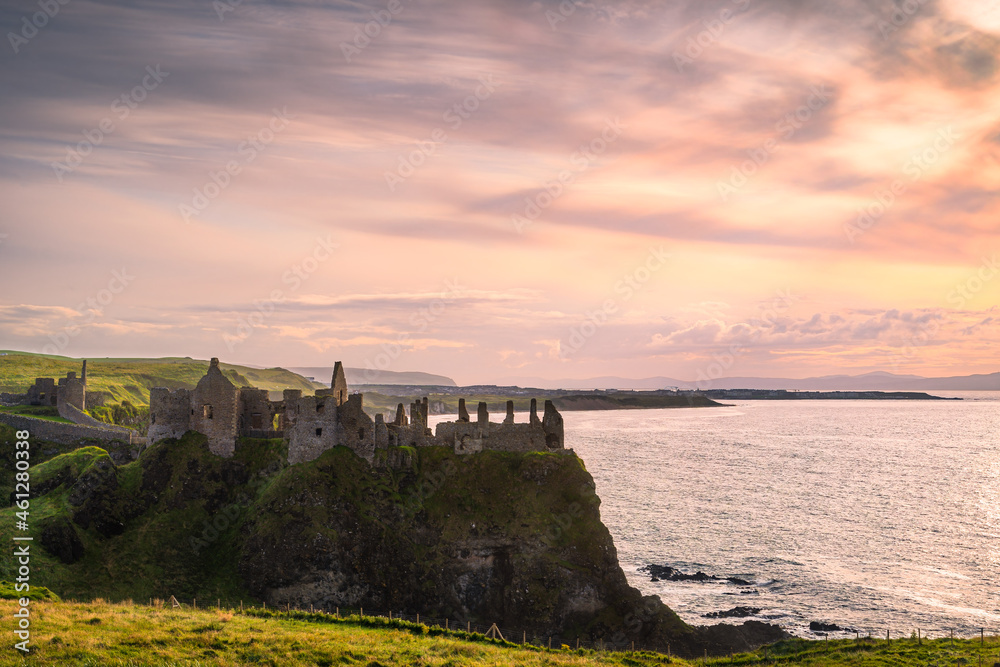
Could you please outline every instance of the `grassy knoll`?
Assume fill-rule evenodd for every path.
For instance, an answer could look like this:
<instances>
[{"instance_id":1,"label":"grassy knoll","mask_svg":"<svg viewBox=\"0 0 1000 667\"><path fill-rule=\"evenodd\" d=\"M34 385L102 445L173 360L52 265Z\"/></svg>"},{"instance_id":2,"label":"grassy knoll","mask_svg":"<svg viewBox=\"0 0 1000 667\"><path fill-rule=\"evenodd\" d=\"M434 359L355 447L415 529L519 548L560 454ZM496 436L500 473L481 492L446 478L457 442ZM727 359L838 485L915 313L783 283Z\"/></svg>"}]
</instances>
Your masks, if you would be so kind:
<instances>
[{"instance_id":1,"label":"grassy knoll","mask_svg":"<svg viewBox=\"0 0 1000 667\"><path fill-rule=\"evenodd\" d=\"M208 361L189 358L168 357L157 359L106 358L88 359L88 394L99 395L108 403L120 403L127 400L136 405L147 405L149 401L149 389L153 387L182 388L193 388L208 369ZM23 392L39 377L61 378L69 371L80 372L82 360L67 357L35 354L15 351L0 351L5 356L0 356L0 391ZM220 369L238 386L247 385L276 392L286 389L300 389L309 394L322 385L317 385L290 371L280 368L258 369L223 363Z\"/></svg>"},{"instance_id":2,"label":"grassy knoll","mask_svg":"<svg viewBox=\"0 0 1000 667\"><path fill-rule=\"evenodd\" d=\"M613 666L694 665L704 661L688 661L651 652L600 652L565 648L548 650L489 639L480 634L450 631L404 621L354 616L338 619L326 614L251 610L171 608L161 605L112 604L100 600L86 603L52 602L32 603L32 654L26 659L7 645L0 653L0 665L130 666L135 665L263 665L297 667L359 665L367 667L564 666ZM895 640L887 644L884 640L784 641L751 653L708 659L706 665L780 665L878 667L910 665L991 665L1000 660L1000 639L990 636L982 647L978 640ZM9 620L14 609L14 601L0 601L0 615Z\"/></svg>"},{"instance_id":3,"label":"grassy knoll","mask_svg":"<svg viewBox=\"0 0 1000 667\"><path fill-rule=\"evenodd\" d=\"M536 666L637 666L688 663L656 654L618 654L568 650L545 650L491 640L475 633L451 632L412 623L355 617L338 621L327 615L294 613L290 619L281 614L258 614L216 609L198 610L96 602L86 603L38 603L33 605L33 653L25 659L9 645L0 650L0 665L90 666L175 665L264 665L288 667L321 667L345 664L373 667L489 666L493 667ZM3 600L0 604L0 615L10 620L15 603Z\"/></svg>"}]
</instances>

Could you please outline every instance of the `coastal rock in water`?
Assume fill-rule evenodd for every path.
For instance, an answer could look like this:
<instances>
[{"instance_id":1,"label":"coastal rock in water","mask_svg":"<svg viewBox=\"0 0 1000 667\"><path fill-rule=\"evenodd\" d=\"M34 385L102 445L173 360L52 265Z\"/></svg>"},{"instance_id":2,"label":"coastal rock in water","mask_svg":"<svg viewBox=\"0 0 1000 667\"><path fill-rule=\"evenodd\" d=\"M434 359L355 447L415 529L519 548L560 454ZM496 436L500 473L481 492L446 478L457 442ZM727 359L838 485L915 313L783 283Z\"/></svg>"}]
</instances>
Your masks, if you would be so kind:
<instances>
[{"instance_id":1,"label":"coastal rock in water","mask_svg":"<svg viewBox=\"0 0 1000 667\"><path fill-rule=\"evenodd\" d=\"M666 580L671 581L711 581L718 580L718 577L699 571L694 574L688 574L669 566L663 566L651 564L638 569L650 574L652 581Z\"/></svg>"},{"instance_id":2,"label":"coastal rock in water","mask_svg":"<svg viewBox=\"0 0 1000 667\"><path fill-rule=\"evenodd\" d=\"M709 575L702 571L698 571L692 575L670 566L665 565L649 564L638 569L651 575L651 581L657 582L662 580L671 581L695 581L699 582L716 581L725 581L740 586L751 586L752 582L733 576L723 578L715 575Z\"/></svg>"},{"instance_id":3,"label":"coastal rock in water","mask_svg":"<svg viewBox=\"0 0 1000 667\"><path fill-rule=\"evenodd\" d=\"M761 608L738 606L726 611L711 612L702 615L705 618L710 618L714 619L725 618L743 618L756 615L761 612Z\"/></svg>"},{"instance_id":4,"label":"coastal rock in water","mask_svg":"<svg viewBox=\"0 0 1000 667\"><path fill-rule=\"evenodd\" d=\"M815 632L856 632L855 628L837 626L839 625L812 621L809 626L810 631Z\"/></svg>"}]
</instances>

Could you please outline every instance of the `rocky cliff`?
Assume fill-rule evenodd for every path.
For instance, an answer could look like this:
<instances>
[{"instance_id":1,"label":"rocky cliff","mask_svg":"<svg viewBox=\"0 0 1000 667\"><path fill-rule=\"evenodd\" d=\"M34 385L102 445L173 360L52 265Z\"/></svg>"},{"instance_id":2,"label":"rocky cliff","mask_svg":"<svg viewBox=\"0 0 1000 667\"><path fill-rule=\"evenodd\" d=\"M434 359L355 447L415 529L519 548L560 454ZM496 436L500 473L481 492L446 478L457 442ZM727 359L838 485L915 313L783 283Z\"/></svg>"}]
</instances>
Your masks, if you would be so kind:
<instances>
[{"instance_id":1,"label":"rocky cliff","mask_svg":"<svg viewBox=\"0 0 1000 667\"><path fill-rule=\"evenodd\" d=\"M568 642L577 637L673 647L673 651L698 655L705 647L718 654L780 638L781 630L760 624L690 628L656 598L643 596L625 582L610 534L601 521L592 478L574 453L485 453L459 457L446 448L391 448L373 468L345 448L335 448L309 463L286 467L280 442L242 440L232 460L212 456L202 436L189 432L183 439L159 442L133 463L117 467L103 451L94 447L57 457L37 467L32 482L45 494L35 502L45 510L39 525L45 550L37 581L65 597L252 597L274 604L332 609L339 606L424 614L549 634Z\"/></svg>"}]
</instances>

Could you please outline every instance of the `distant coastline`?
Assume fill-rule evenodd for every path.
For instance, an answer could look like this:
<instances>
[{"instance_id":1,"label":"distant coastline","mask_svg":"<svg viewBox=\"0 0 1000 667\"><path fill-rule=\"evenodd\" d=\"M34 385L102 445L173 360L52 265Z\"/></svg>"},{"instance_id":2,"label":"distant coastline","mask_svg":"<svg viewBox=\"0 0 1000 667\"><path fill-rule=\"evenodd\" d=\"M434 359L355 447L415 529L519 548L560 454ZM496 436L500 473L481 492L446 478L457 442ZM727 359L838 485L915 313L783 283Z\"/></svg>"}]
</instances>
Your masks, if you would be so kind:
<instances>
[{"instance_id":1,"label":"distant coastline","mask_svg":"<svg viewBox=\"0 0 1000 667\"><path fill-rule=\"evenodd\" d=\"M959 397L943 397L931 395L923 392L887 391L799 391L756 389L719 389L717 390L704 390L701 394L713 399L740 400L964 400Z\"/></svg>"}]
</instances>

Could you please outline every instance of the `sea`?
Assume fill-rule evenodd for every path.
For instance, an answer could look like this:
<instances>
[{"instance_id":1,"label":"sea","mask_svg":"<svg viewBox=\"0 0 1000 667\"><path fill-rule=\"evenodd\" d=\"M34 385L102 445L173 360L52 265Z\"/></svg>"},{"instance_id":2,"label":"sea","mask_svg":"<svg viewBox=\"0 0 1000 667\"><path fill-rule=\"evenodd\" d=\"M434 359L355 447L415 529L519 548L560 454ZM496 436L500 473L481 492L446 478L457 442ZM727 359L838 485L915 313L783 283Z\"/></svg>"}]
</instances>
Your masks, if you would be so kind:
<instances>
[{"instance_id":1,"label":"sea","mask_svg":"<svg viewBox=\"0 0 1000 667\"><path fill-rule=\"evenodd\" d=\"M644 594L656 594L688 623L703 624L753 619L774 623L801 637L821 637L809 623L835 624L841 629L830 636L909 636L917 631L933 637L1000 633L1000 392L952 392L936 394L964 400L934 401L845 400L739 401L717 408L564 412L567 447L575 450L595 479L603 521L612 534L621 565L630 583ZM706 581L654 581L644 566L666 566L687 574L706 573ZM719 621L705 615L746 606L751 615Z\"/></svg>"}]
</instances>

